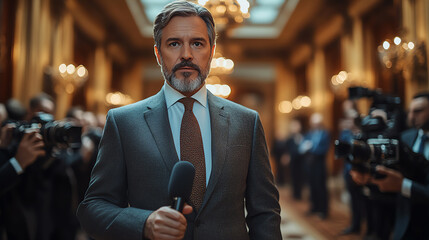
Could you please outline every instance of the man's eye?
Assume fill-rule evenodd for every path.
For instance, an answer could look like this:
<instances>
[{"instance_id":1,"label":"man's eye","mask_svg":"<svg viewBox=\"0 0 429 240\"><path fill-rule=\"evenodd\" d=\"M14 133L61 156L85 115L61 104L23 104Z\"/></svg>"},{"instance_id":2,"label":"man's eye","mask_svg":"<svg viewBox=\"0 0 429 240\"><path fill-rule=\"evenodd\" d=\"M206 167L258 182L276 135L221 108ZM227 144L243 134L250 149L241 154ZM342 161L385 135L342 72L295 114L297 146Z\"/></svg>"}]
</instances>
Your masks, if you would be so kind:
<instances>
[{"instance_id":1,"label":"man's eye","mask_svg":"<svg viewBox=\"0 0 429 240\"><path fill-rule=\"evenodd\" d=\"M177 42L173 42L169 43L169 46L175 47L179 45Z\"/></svg>"},{"instance_id":2,"label":"man's eye","mask_svg":"<svg viewBox=\"0 0 429 240\"><path fill-rule=\"evenodd\" d=\"M197 47L201 47L203 44L200 42L196 42L193 44Z\"/></svg>"}]
</instances>

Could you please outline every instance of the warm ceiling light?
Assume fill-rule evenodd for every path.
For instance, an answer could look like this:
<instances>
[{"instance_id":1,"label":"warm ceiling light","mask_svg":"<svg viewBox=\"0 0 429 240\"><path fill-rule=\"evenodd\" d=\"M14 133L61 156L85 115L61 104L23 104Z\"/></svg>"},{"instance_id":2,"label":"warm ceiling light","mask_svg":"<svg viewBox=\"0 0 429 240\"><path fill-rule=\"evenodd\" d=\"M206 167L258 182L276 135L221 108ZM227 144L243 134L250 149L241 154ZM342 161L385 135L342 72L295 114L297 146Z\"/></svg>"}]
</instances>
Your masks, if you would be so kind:
<instances>
[{"instance_id":1,"label":"warm ceiling light","mask_svg":"<svg viewBox=\"0 0 429 240\"><path fill-rule=\"evenodd\" d=\"M401 38L397 37L395 37L394 40L395 45L399 45L401 42L402 41Z\"/></svg>"},{"instance_id":2,"label":"warm ceiling light","mask_svg":"<svg viewBox=\"0 0 429 240\"><path fill-rule=\"evenodd\" d=\"M384 41L383 43L383 47L385 50L389 49L390 45L391 44L387 41Z\"/></svg>"},{"instance_id":3,"label":"warm ceiling light","mask_svg":"<svg viewBox=\"0 0 429 240\"><path fill-rule=\"evenodd\" d=\"M75 71L75 66L73 64L69 64L67 67L67 73L69 74L73 74Z\"/></svg>"},{"instance_id":4,"label":"warm ceiling light","mask_svg":"<svg viewBox=\"0 0 429 240\"><path fill-rule=\"evenodd\" d=\"M289 101L281 101L278 106L279 112L284 113L289 113L293 110L292 103Z\"/></svg>"},{"instance_id":5,"label":"warm ceiling light","mask_svg":"<svg viewBox=\"0 0 429 240\"><path fill-rule=\"evenodd\" d=\"M59 72L61 73L65 73L67 69L67 68L66 64L61 64L59 67Z\"/></svg>"}]
</instances>

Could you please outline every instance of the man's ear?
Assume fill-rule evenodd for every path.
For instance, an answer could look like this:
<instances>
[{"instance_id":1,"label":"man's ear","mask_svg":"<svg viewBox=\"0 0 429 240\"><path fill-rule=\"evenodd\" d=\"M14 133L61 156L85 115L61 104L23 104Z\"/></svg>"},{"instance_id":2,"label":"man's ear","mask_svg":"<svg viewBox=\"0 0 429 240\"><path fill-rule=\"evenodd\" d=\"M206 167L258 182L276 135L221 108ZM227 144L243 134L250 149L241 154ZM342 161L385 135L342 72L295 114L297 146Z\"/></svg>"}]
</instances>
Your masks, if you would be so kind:
<instances>
[{"instance_id":1,"label":"man's ear","mask_svg":"<svg viewBox=\"0 0 429 240\"><path fill-rule=\"evenodd\" d=\"M215 54L216 47L215 43L212 48L212 56L211 57L213 58Z\"/></svg>"},{"instance_id":2,"label":"man's ear","mask_svg":"<svg viewBox=\"0 0 429 240\"><path fill-rule=\"evenodd\" d=\"M161 66L161 58L158 47L155 45L154 46L154 51L157 61L158 65Z\"/></svg>"}]
</instances>

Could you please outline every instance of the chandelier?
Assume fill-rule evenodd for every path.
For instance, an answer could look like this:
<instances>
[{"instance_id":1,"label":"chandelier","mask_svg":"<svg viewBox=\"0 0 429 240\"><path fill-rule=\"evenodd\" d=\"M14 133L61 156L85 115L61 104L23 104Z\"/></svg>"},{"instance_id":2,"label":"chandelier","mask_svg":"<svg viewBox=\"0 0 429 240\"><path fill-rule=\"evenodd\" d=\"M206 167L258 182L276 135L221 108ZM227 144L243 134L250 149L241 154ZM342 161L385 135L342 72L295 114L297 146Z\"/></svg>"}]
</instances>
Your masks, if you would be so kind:
<instances>
[{"instance_id":1,"label":"chandelier","mask_svg":"<svg viewBox=\"0 0 429 240\"><path fill-rule=\"evenodd\" d=\"M388 39L383 42L378 48L381 60L384 64L386 68L392 68L395 70L399 70L403 69L406 64L408 63L409 59L408 57L415 47L415 44L412 42L408 42L403 41L400 37L396 36L393 40Z\"/></svg>"},{"instance_id":2,"label":"chandelier","mask_svg":"<svg viewBox=\"0 0 429 240\"><path fill-rule=\"evenodd\" d=\"M88 77L88 72L86 68L82 65L77 66L77 67L72 64L67 65L63 63L63 64L59 65L58 70L55 74L56 91L60 93L63 89L67 94L73 94L77 88L81 87L86 81Z\"/></svg>"},{"instance_id":3,"label":"chandelier","mask_svg":"<svg viewBox=\"0 0 429 240\"><path fill-rule=\"evenodd\" d=\"M384 64L387 69L391 69L395 73L402 73L405 78L409 78L413 80L417 81L423 84L425 83L428 75L427 64L426 46L425 46L424 42L418 43L404 41L404 40L397 36L391 40L389 39L385 40L378 48L380 60Z\"/></svg>"},{"instance_id":4,"label":"chandelier","mask_svg":"<svg viewBox=\"0 0 429 240\"><path fill-rule=\"evenodd\" d=\"M198 0L198 4L207 8L211 13L215 21L218 31L222 31L228 26L233 26L242 23L245 19L250 17L249 8L250 8L250 4L248 0Z\"/></svg>"}]
</instances>

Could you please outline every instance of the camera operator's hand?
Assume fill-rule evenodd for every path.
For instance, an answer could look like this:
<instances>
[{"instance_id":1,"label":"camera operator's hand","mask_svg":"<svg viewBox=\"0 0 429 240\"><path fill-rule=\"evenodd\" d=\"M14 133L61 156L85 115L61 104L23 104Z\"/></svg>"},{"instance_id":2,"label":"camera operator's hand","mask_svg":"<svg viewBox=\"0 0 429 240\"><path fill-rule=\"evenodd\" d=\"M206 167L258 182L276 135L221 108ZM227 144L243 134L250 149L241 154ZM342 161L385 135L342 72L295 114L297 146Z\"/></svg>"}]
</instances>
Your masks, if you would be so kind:
<instances>
[{"instance_id":1,"label":"camera operator's hand","mask_svg":"<svg viewBox=\"0 0 429 240\"><path fill-rule=\"evenodd\" d=\"M10 124L12 123L8 124L7 124L1 128L0 141L0 148L7 148L10 144L13 138L13 133L15 126L16 128L15 124Z\"/></svg>"},{"instance_id":2,"label":"camera operator's hand","mask_svg":"<svg viewBox=\"0 0 429 240\"><path fill-rule=\"evenodd\" d=\"M152 213L148 218L144 227L144 234L146 238L155 240L170 239L183 239L186 230L187 224L186 218L182 214L189 214L192 212L192 207L186 204L183 209L183 213L181 213L170 207L165 206L160 208Z\"/></svg>"},{"instance_id":3,"label":"camera operator's hand","mask_svg":"<svg viewBox=\"0 0 429 240\"><path fill-rule=\"evenodd\" d=\"M384 166L379 165L376 167L376 171L381 174L387 176L381 179L371 179L372 183L376 184L381 192L401 192L402 183L404 178L402 174L398 171L384 167Z\"/></svg>"},{"instance_id":4,"label":"camera operator's hand","mask_svg":"<svg viewBox=\"0 0 429 240\"><path fill-rule=\"evenodd\" d=\"M354 182L358 185L364 185L370 182L371 177L369 173L362 173L358 171L354 170L350 170L350 174Z\"/></svg>"},{"instance_id":5,"label":"camera operator's hand","mask_svg":"<svg viewBox=\"0 0 429 240\"><path fill-rule=\"evenodd\" d=\"M23 137L19 144L15 157L18 162L23 169L24 169L35 161L38 157L43 156L45 155L44 144L42 137L39 133L35 131L30 131L32 132L26 132Z\"/></svg>"}]
</instances>

